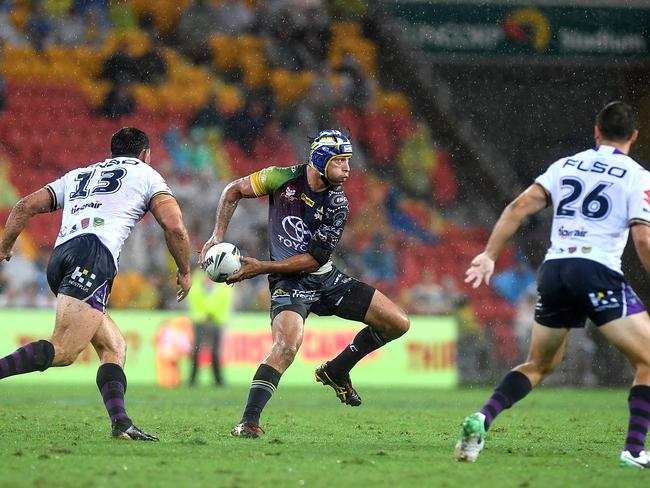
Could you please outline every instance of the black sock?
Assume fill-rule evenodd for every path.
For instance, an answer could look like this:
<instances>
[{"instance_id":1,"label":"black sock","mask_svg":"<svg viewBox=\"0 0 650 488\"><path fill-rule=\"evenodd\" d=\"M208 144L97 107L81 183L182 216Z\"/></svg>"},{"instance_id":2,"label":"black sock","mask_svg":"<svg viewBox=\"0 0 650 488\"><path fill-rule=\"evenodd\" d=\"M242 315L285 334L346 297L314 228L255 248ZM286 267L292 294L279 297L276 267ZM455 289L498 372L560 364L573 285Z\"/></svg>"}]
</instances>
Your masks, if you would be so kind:
<instances>
[{"instance_id":1,"label":"black sock","mask_svg":"<svg viewBox=\"0 0 650 488\"><path fill-rule=\"evenodd\" d=\"M247 421L258 426L262 410L270 399L275 391L280 380L282 374L267 364L261 364L254 376L250 389L246 407L242 417L242 421Z\"/></svg>"},{"instance_id":2,"label":"black sock","mask_svg":"<svg viewBox=\"0 0 650 488\"><path fill-rule=\"evenodd\" d=\"M350 344L335 358L328 362L328 369L334 377L346 377L351 369L365 356L389 342L380 333L368 325L358 333Z\"/></svg>"},{"instance_id":3,"label":"black sock","mask_svg":"<svg viewBox=\"0 0 650 488\"><path fill-rule=\"evenodd\" d=\"M48 340L40 340L23 345L13 353L1 359L0 360L0 378L37 371L44 371L50 367L55 354L53 345Z\"/></svg>"},{"instance_id":4,"label":"black sock","mask_svg":"<svg viewBox=\"0 0 650 488\"><path fill-rule=\"evenodd\" d=\"M119 365L112 363L105 363L99 367L97 374L96 382L101 394L107 411L112 423L116 423L122 427L129 427L132 423L126 412L124 402L124 397L127 387L127 381L123 370Z\"/></svg>"},{"instance_id":5,"label":"black sock","mask_svg":"<svg viewBox=\"0 0 650 488\"><path fill-rule=\"evenodd\" d=\"M488 401L481 410L485 417L485 428L488 429L495 418L505 409L510 408L513 404L522 399L533 389L530 381L526 375L517 371L511 371L505 376L497 387Z\"/></svg>"}]
</instances>

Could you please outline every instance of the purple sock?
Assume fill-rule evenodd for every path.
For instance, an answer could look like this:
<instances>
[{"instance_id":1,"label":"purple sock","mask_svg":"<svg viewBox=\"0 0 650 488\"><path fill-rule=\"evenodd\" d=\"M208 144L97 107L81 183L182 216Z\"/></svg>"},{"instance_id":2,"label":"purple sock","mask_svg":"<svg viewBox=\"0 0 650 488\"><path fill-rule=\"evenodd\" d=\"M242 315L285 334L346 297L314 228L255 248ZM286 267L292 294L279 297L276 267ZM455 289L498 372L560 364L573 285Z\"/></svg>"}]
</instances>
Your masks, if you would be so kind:
<instances>
[{"instance_id":1,"label":"purple sock","mask_svg":"<svg viewBox=\"0 0 650 488\"><path fill-rule=\"evenodd\" d=\"M643 450L647 433L650 426L650 386L642 385L636 385L631 388L628 400L630 415L628 430L626 439L625 450L629 451L632 455L636 456Z\"/></svg>"},{"instance_id":2,"label":"purple sock","mask_svg":"<svg viewBox=\"0 0 650 488\"><path fill-rule=\"evenodd\" d=\"M1 359L0 360L0 378L37 371L44 371L51 366L54 356L54 348L50 342L45 340L38 341L29 343L18 349L13 353Z\"/></svg>"},{"instance_id":3,"label":"purple sock","mask_svg":"<svg viewBox=\"0 0 650 488\"><path fill-rule=\"evenodd\" d=\"M112 423L117 423L124 426L130 426L132 423L125 410L124 396L127 388L127 382L123 370L119 365L111 363L105 363L98 368L97 377L97 385L99 389L109 416Z\"/></svg>"},{"instance_id":4,"label":"purple sock","mask_svg":"<svg viewBox=\"0 0 650 488\"><path fill-rule=\"evenodd\" d=\"M483 407L480 412L485 415L485 429L488 430L494 419L505 409L509 408L515 403L525 397L531 391L532 386L527 376L517 371L511 371L505 376L497 387L488 401Z\"/></svg>"}]
</instances>

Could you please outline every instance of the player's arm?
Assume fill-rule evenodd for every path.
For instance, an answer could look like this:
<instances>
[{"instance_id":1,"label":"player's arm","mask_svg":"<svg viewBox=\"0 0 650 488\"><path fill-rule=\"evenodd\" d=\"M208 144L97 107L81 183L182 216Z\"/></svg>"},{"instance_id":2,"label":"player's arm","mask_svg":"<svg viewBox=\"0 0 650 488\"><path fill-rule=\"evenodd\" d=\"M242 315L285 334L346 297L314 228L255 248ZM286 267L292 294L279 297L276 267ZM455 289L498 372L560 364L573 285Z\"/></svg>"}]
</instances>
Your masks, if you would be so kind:
<instances>
[{"instance_id":1,"label":"player's arm","mask_svg":"<svg viewBox=\"0 0 650 488\"><path fill-rule=\"evenodd\" d=\"M272 261L262 261L249 257L241 256L242 267L239 271L228 277L227 283L231 284L263 274L277 273L278 274L289 274L310 273L319 269L320 265L312 255L308 253L302 253L282 260Z\"/></svg>"},{"instance_id":2,"label":"player's arm","mask_svg":"<svg viewBox=\"0 0 650 488\"><path fill-rule=\"evenodd\" d=\"M179 206L175 198L167 193L161 193L154 196L150 202L149 209L163 230L167 246L177 266L177 283L180 287L177 293L177 301L183 300L187 295L191 287L191 276L189 258L190 253L188 233L182 219L182 214Z\"/></svg>"},{"instance_id":3,"label":"player's arm","mask_svg":"<svg viewBox=\"0 0 650 488\"><path fill-rule=\"evenodd\" d=\"M639 223L632 226L631 232L637 254L644 268L649 275L650 273L650 224L643 223Z\"/></svg>"},{"instance_id":4,"label":"player's arm","mask_svg":"<svg viewBox=\"0 0 650 488\"><path fill-rule=\"evenodd\" d=\"M20 199L13 207L7 220L2 237L0 240L0 261L9 260L12 255L12 249L16 240L27 224L28 221L34 216L41 213L47 213L55 210L53 193L47 188L42 188Z\"/></svg>"},{"instance_id":5,"label":"player's arm","mask_svg":"<svg viewBox=\"0 0 650 488\"><path fill-rule=\"evenodd\" d=\"M207 240L202 249L199 262L203 263L207 250L214 245L223 241L227 228L241 198L255 198L262 195L257 195L252 185L250 176L246 176L230 183L225 187L221 194L216 212L215 227L211 237Z\"/></svg>"},{"instance_id":6,"label":"player's arm","mask_svg":"<svg viewBox=\"0 0 650 488\"><path fill-rule=\"evenodd\" d=\"M546 191L541 185L534 183L523 192L505 208L493 229L484 251L473 259L471 266L466 272L465 283L471 283L475 289L484 281L488 285L494 270L494 264L506 244L519 228L525 219L545 208L548 203L548 197Z\"/></svg>"}]
</instances>

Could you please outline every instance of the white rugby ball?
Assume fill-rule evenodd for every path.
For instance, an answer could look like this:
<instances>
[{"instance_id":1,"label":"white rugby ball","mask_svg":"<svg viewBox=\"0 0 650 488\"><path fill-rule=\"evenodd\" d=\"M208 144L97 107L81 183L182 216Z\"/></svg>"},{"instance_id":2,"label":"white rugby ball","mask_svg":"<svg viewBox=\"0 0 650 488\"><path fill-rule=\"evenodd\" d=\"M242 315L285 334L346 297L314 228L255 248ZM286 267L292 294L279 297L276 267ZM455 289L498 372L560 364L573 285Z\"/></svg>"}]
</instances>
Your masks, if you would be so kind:
<instances>
[{"instance_id":1,"label":"white rugby ball","mask_svg":"<svg viewBox=\"0 0 650 488\"><path fill-rule=\"evenodd\" d=\"M223 242L213 246L207 251L204 262L204 269L210 279L215 282L225 282L227 278L241 269L240 255L240 251L234 244Z\"/></svg>"}]
</instances>

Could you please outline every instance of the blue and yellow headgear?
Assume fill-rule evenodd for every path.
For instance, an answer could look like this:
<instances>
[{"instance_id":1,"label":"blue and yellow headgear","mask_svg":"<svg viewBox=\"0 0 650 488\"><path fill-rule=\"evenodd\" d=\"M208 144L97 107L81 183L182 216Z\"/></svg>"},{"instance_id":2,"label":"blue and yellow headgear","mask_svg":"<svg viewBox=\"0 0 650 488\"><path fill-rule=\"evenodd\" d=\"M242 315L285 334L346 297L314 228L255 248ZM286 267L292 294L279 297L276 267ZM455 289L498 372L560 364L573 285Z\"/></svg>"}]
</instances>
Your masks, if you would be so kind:
<instances>
[{"instance_id":1,"label":"blue and yellow headgear","mask_svg":"<svg viewBox=\"0 0 650 488\"><path fill-rule=\"evenodd\" d=\"M343 156L347 156L351 157L353 153L351 143L348 137L338 130L325 130L320 132L318 136L312 141L309 159L309 165L317 171L324 177L327 178L326 173L328 165L333 158Z\"/></svg>"}]
</instances>

